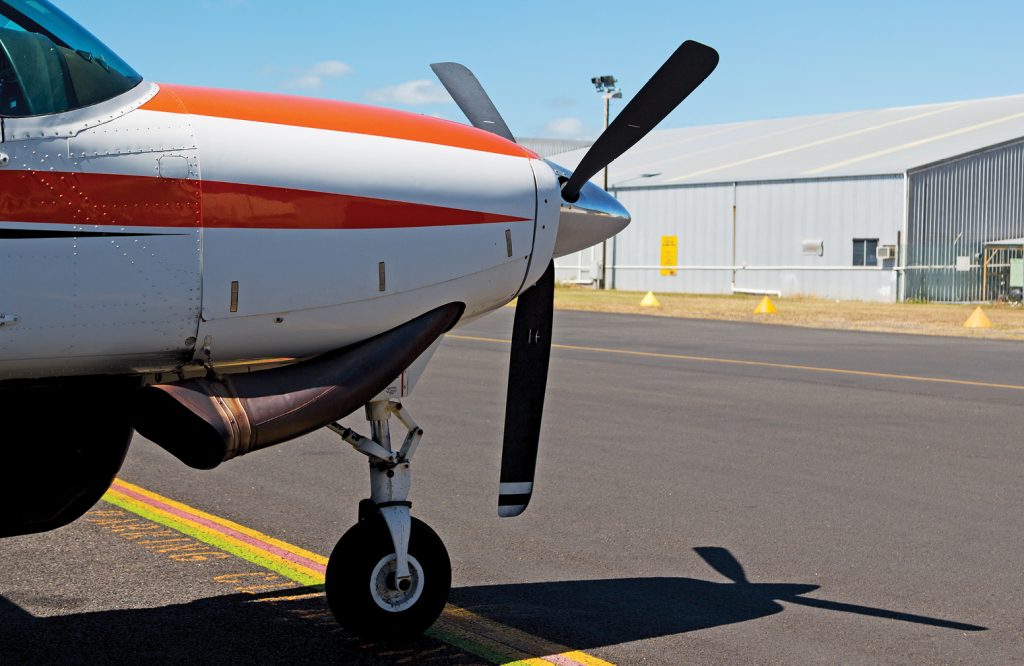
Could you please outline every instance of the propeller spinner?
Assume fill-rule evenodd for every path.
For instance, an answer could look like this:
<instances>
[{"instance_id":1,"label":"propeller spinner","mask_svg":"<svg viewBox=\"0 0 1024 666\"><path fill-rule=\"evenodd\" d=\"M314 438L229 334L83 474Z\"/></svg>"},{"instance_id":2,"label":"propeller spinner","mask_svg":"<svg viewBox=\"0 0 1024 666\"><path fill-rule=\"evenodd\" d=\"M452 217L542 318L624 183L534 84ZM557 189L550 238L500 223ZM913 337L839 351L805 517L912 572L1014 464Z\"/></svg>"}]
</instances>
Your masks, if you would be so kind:
<instances>
[{"instance_id":1,"label":"propeller spinner","mask_svg":"<svg viewBox=\"0 0 1024 666\"><path fill-rule=\"evenodd\" d=\"M718 62L718 54L714 49L694 41L685 41L633 98L587 152L574 173L548 162L563 183L561 192L563 201L554 256L561 256L593 245L621 231L630 221L629 214L616 199L590 181L592 177L645 136L712 73ZM499 515L506 517L522 514L532 496L550 353L553 312L554 268L553 260L539 281L519 295L513 328L499 492ZM514 137L482 86L469 69L457 63L435 63L431 68L473 125L513 141Z\"/></svg>"}]
</instances>

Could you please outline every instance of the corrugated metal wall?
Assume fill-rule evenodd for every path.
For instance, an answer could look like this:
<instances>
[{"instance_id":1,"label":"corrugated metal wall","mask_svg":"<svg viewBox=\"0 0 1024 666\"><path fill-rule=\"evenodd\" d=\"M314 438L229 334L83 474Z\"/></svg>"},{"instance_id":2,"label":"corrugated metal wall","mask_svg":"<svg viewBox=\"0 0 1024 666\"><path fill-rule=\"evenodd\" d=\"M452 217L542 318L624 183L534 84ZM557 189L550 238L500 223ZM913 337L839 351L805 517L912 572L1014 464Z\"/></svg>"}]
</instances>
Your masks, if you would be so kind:
<instances>
[{"instance_id":1,"label":"corrugated metal wall","mask_svg":"<svg viewBox=\"0 0 1024 666\"><path fill-rule=\"evenodd\" d=\"M911 172L909 176L909 208L907 243L907 262L905 298L944 301L979 301L997 299L1005 289L998 270L990 271L988 293L982 293L982 246L984 242L1024 236L1024 142L1018 142ZM970 256L971 270L955 271L956 256Z\"/></svg>"},{"instance_id":2,"label":"corrugated metal wall","mask_svg":"<svg viewBox=\"0 0 1024 666\"><path fill-rule=\"evenodd\" d=\"M786 295L806 295L847 300L892 301L897 297L893 263L873 267L853 266L853 239L879 239L879 245L895 245L903 218L903 179L899 176L870 177L742 184L737 188L738 211L737 263L758 267L785 266L782 270L740 271L737 278L738 287L779 290ZM802 240L822 240L824 252L821 256L804 254Z\"/></svg>"},{"instance_id":3,"label":"corrugated metal wall","mask_svg":"<svg viewBox=\"0 0 1024 666\"><path fill-rule=\"evenodd\" d=\"M609 266L614 265L614 286L622 290L729 294L733 275L733 204L736 208L736 265L747 268L736 271L736 283L739 288L777 290L786 295L812 295L826 298L891 301L896 298L895 274L891 264L878 268L853 267L853 238L877 238L881 244L896 244L903 217L904 193L902 176L869 177L718 184L620 190L617 195L633 216L633 222L610 246ZM678 264L684 268L674 276L661 276L659 269L661 236L678 235ZM803 241L814 239L823 242L823 256L804 254ZM557 260L557 266L577 266L576 254ZM559 279L573 279L577 271L564 269L558 270Z\"/></svg>"},{"instance_id":4,"label":"corrugated metal wall","mask_svg":"<svg viewBox=\"0 0 1024 666\"><path fill-rule=\"evenodd\" d=\"M620 191L617 196L633 217L633 221L616 239L609 264L614 266L614 284L616 288L626 290L701 293L729 293L731 251L733 187L729 184ZM617 267L644 266L658 267L660 263L661 236L678 236L678 261L680 266L719 266L719 270L692 269L679 271L675 276L661 276L659 270Z\"/></svg>"}]
</instances>

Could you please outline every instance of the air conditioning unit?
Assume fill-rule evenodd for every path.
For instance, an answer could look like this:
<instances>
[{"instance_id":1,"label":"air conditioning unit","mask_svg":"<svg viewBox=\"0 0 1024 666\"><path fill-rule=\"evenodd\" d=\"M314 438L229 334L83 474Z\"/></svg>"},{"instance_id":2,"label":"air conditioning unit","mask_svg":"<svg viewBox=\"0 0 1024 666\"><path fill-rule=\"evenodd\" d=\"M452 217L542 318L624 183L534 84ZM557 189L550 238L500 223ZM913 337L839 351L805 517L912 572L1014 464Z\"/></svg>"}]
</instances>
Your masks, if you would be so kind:
<instances>
[{"instance_id":1,"label":"air conditioning unit","mask_svg":"<svg viewBox=\"0 0 1024 666\"><path fill-rule=\"evenodd\" d=\"M802 251L804 255L813 256L823 256L824 249L823 246L823 241L819 239L806 239L802 241Z\"/></svg>"},{"instance_id":2,"label":"air conditioning unit","mask_svg":"<svg viewBox=\"0 0 1024 666\"><path fill-rule=\"evenodd\" d=\"M895 260L896 258L897 249L895 245L881 245L876 248L876 257L879 261L890 260Z\"/></svg>"}]
</instances>

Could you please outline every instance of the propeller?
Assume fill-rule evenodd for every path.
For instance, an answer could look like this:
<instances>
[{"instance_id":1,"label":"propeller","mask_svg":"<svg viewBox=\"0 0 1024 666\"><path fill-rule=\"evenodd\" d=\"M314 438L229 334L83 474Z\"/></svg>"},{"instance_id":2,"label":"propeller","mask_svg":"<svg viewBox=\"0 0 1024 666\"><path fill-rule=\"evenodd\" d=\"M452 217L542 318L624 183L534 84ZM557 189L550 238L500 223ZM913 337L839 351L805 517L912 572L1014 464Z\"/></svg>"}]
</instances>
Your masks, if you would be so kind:
<instances>
[{"instance_id":1,"label":"propeller","mask_svg":"<svg viewBox=\"0 0 1024 666\"><path fill-rule=\"evenodd\" d=\"M488 131L514 142L515 138L493 103L476 77L468 68L461 64L452 62L432 63L430 67L474 127Z\"/></svg>"},{"instance_id":2,"label":"propeller","mask_svg":"<svg viewBox=\"0 0 1024 666\"><path fill-rule=\"evenodd\" d=\"M586 182L645 136L670 113L712 73L719 61L718 53L712 48L695 41L687 40L680 46L638 92L590 148L562 189L562 196L568 202L572 203L578 200L580 191Z\"/></svg>"},{"instance_id":3,"label":"propeller","mask_svg":"<svg viewBox=\"0 0 1024 666\"><path fill-rule=\"evenodd\" d=\"M554 286L554 263L552 259L541 279L519 295L513 327L499 491L499 516L508 517L522 514L532 497L551 346ZM569 204L578 201L583 187L591 177L639 141L711 74L718 62L718 54L714 49L694 41L685 41L643 87L591 147L562 189L562 196ZM514 142L514 137L479 81L467 67L457 63L432 63L431 68L473 126ZM744 580L740 567L738 580Z\"/></svg>"},{"instance_id":4,"label":"propeller","mask_svg":"<svg viewBox=\"0 0 1024 666\"><path fill-rule=\"evenodd\" d=\"M554 288L554 264L552 260L539 281L520 295L517 302L513 327L499 491L499 515L503 517L520 515L526 508L532 495L551 346Z\"/></svg>"}]
</instances>

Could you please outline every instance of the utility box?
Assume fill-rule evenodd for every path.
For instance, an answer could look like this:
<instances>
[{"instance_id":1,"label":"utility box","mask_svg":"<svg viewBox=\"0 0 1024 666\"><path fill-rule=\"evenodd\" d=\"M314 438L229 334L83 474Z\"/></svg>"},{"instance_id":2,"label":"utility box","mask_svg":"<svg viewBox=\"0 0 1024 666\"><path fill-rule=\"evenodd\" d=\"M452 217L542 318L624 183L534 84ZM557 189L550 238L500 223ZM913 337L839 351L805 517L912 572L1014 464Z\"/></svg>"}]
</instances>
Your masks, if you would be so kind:
<instances>
[{"instance_id":1,"label":"utility box","mask_svg":"<svg viewBox=\"0 0 1024 666\"><path fill-rule=\"evenodd\" d=\"M1009 284L1010 288L1024 288L1024 258L1016 258L1014 259L1010 259L1010 269Z\"/></svg>"}]
</instances>

